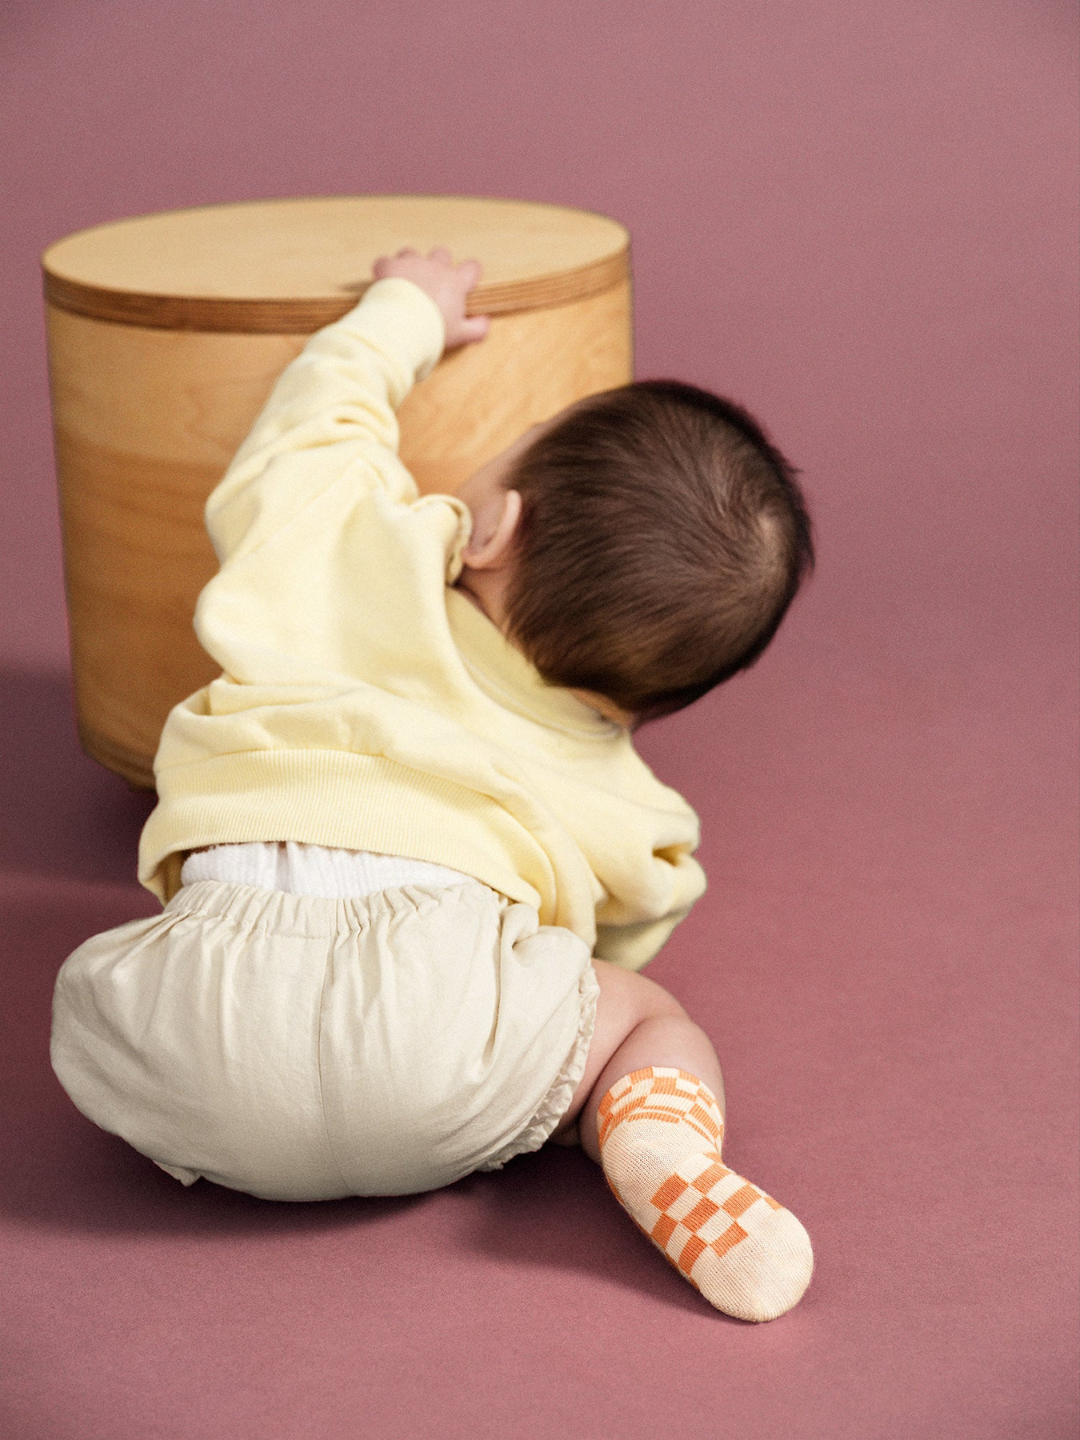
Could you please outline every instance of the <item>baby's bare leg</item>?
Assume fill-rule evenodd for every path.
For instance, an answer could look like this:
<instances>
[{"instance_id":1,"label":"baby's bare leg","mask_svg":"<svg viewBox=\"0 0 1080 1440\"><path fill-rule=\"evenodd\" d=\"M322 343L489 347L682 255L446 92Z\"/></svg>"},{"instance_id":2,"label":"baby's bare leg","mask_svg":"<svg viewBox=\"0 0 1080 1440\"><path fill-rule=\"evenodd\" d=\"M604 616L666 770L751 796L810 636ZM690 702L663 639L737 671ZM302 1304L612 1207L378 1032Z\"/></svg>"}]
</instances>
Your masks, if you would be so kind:
<instances>
[{"instance_id":1,"label":"baby's bare leg","mask_svg":"<svg viewBox=\"0 0 1080 1440\"><path fill-rule=\"evenodd\" d=\"M747 1320L768 1320L785 1312L801 1298L812 1273L812 1253L806 1232L794 1216L765 1193L727 1168L720 1158L724 1127L722 1074L711 1041L667 992L642 976L594 960L600 988L595 1029L583 1076L554 1140L572 1144L576 1133L588 1154L601 1164L612 1191L637 1225L715 1308Z\"/></svg>"},{"instance_id":2,"label":"baby's bare leg","mask_svg":"<svg viewBox=\"0 0 1080 1440\"><path fill-rule=\"evenodd\" d=\"M558 1143L580 1143L594 1161L601 1163L596 1112L604 1095L621 1077L648 1066L674 1067L696 1075L711 1090L724 1114L725 1102L721 1069L713 1046L705 1032L691 1020L681 1005L662 987L646 977L601 960L593 962L600 988L595 1027L584 1071L569 1108L552 1138Z\"/></svg>"}]
</instances>

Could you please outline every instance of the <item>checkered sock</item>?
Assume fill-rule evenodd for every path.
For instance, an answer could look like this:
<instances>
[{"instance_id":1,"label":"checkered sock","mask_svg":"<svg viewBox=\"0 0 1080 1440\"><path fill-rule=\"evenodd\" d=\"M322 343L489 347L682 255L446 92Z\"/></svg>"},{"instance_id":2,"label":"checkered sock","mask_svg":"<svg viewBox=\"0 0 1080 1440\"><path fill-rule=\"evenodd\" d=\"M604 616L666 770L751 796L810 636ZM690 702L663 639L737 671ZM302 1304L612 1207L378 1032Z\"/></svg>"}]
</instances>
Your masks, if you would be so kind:
<instances>
[{"instance_id":1,"label":"checkered sock","mask_svg":"<svg viewBox=\"0 0 1080 1440\"><path fill-rule=\"evenodd\" d=\"M809 1238L798 1220L787 1209L720 1163L723 1122L715 1096L694 1076L676 1068L648 1067L624 1076L607 1092L599 1106L598 1123L602 1165L610 1187L631 1218L716 1309L745 1320L762 1321L778 1317L797 1303L809 1283L813 1262Z\"/></svg>"}]
</instances>

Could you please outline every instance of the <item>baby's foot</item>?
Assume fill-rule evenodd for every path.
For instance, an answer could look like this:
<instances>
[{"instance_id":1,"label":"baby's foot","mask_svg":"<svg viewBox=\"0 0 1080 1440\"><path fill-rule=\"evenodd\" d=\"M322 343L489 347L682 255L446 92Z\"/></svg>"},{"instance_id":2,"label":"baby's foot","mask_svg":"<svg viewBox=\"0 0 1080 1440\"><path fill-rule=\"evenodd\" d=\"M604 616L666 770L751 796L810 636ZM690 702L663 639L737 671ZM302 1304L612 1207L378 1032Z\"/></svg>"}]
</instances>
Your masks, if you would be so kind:
<instances>
[{"instance_id":1,"label":"baby's foot","mask_svg":"<svg viewBox=\"0 0 1080 1440\"><path fill-rule=\"evenodd\" d=\"M598 1119L602 1166L611 1188L632 1219L712 1305L730 1315L757 1322L775 1318L797 1304L809 1282L814 1264L809 1238L801 1223L776 1201L723 1165L720 1155L724 1125L715 1096L696 1077L673 1067L649 1067L624 1076L601 1100Z\"/></svg>"}]
</instances>

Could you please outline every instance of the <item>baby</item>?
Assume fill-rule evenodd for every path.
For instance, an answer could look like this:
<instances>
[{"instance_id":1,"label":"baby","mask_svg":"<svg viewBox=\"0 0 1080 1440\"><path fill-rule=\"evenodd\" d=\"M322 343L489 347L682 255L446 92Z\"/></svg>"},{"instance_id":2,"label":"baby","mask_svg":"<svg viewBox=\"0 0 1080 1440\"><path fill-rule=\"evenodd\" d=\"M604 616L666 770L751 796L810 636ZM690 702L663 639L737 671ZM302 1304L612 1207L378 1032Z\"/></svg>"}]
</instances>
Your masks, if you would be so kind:
<instances>
[{"instance_id":1,"label":"baby","mask_svg":"<svg viewBox=\"0 0 1080 1440\"><path fill-rule=\"evenodd\" d=\"M55 991L52 1064L80 1110L188 1185L200 1177L263 1197L296 1200L428 1191L554 1140L582 1144L634 1221L715 1308L748 1320L773 1319L798 1302L812 1274L810 1240L794 1215L724 1165L722 1075L710 1040L666 990L638 974L703 890L694 812L646 768L631 745L634 725L681 708L756 659L772 637L812 560L809 520L790 467L743 410L673 381L635 384L588 398L532 429L450 495L422 496L398 458L395 410L446 349L483 339L488 322L464 315L480 267L439 250L379 260L374 284L351 314L315 335L285 372L206 509L221 569L199 598L195 629L223 674L169 715L155 765L159 800L140 841L140 879L166 903L161 914L90 939L62 967Z\"/></svg>"}]
</instances>

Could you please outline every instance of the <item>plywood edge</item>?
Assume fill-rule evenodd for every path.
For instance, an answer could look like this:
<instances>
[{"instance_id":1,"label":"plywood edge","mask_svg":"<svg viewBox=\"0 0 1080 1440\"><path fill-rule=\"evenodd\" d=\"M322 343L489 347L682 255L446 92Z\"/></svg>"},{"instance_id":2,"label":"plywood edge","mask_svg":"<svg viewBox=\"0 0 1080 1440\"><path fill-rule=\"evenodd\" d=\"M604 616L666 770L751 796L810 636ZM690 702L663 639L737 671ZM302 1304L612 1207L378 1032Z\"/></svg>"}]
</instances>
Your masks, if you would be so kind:
<instances>
[{"instance_id":1,"label":"plywood edge","mask_svg":"<svg viewBox=\"0 0 1080 1440\"><path fill-rule=\"evenodd\" d=\"M59 309L98 320L143 328L248 334L310 334L342 317L356 304L371 281L341 296L294 299L264 299L148 294L97 287L51 273L43 259L44 294L48 303ZM468 314L501 315L559 306L595 296L627 280L630 275L629 243L622 250L585 266L517 282L479 284L469 297Z\"/></svg>"}]
</instances>

